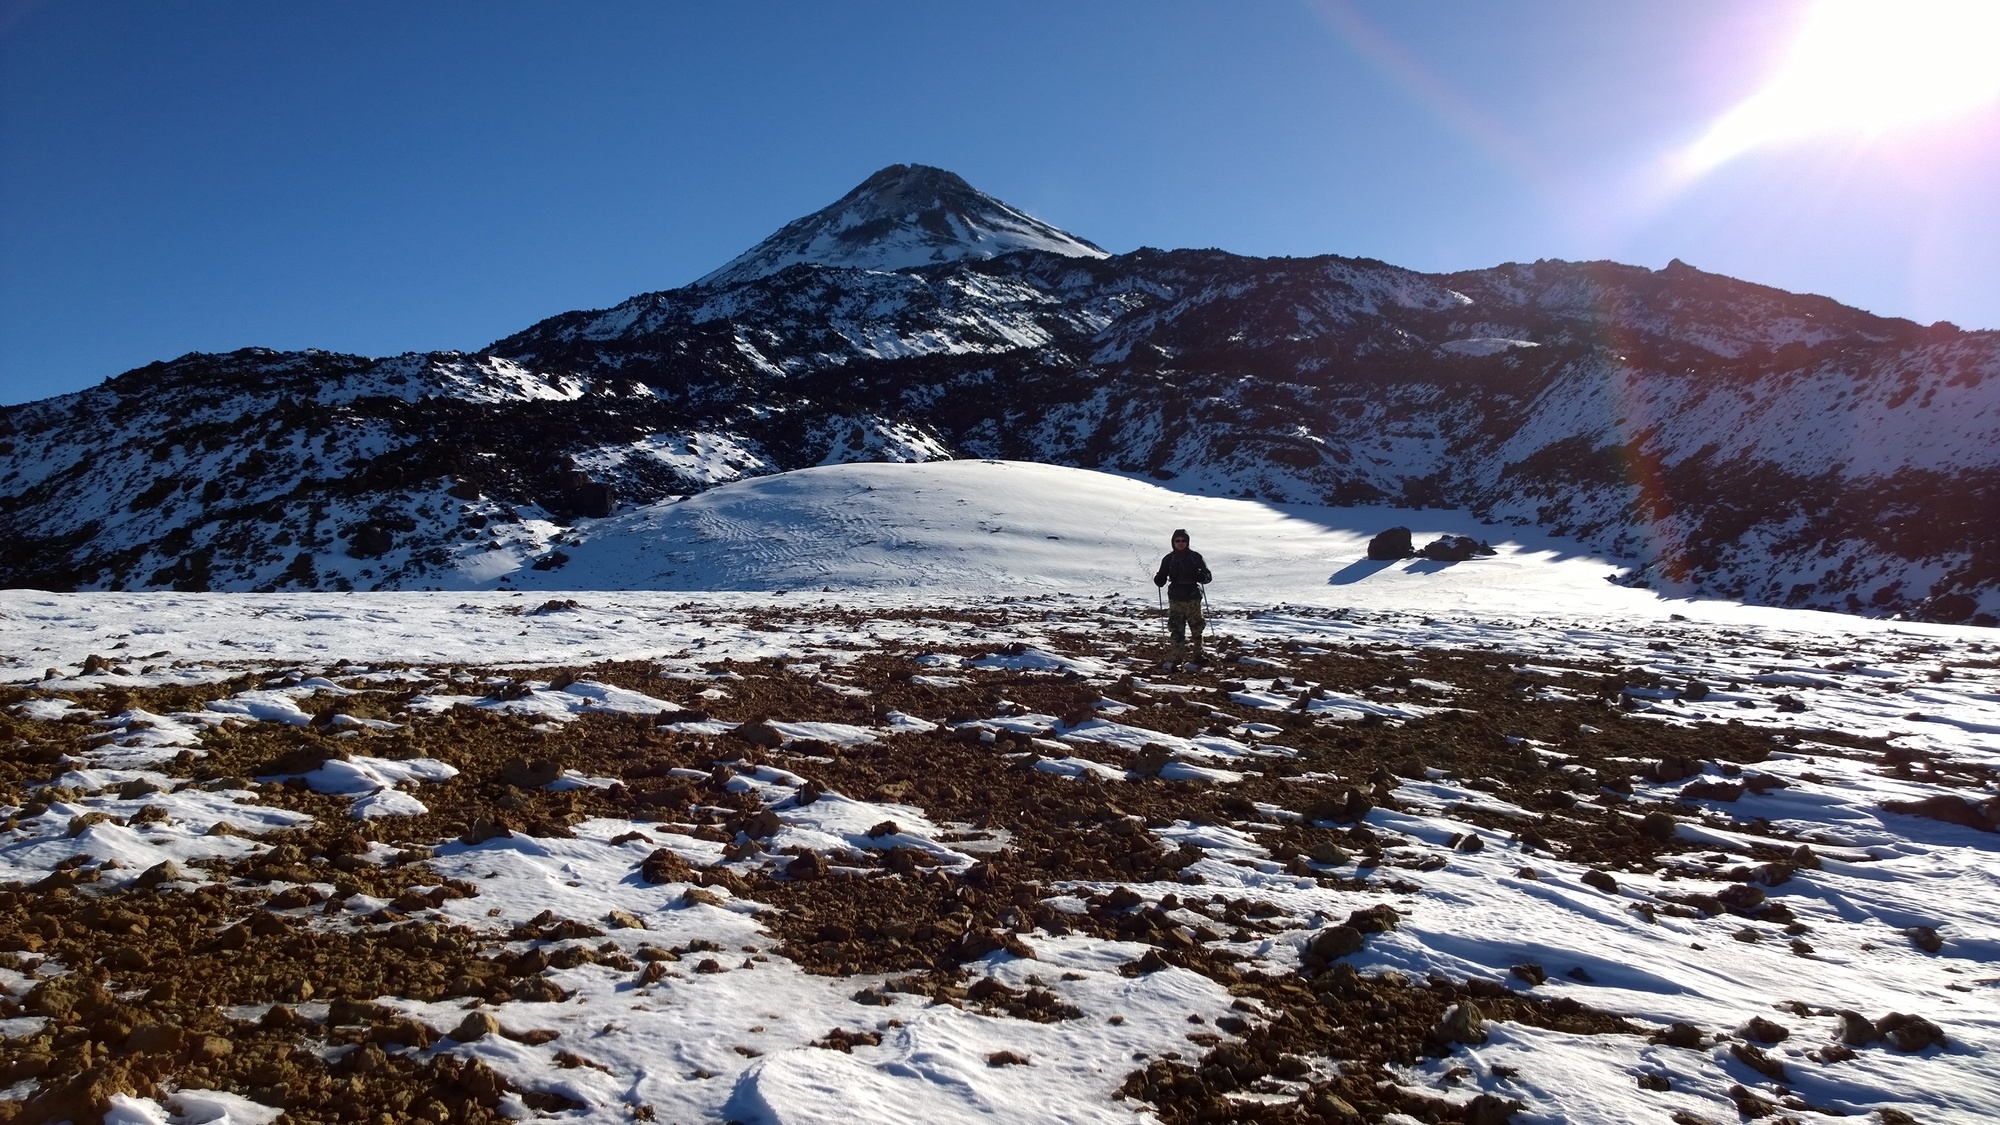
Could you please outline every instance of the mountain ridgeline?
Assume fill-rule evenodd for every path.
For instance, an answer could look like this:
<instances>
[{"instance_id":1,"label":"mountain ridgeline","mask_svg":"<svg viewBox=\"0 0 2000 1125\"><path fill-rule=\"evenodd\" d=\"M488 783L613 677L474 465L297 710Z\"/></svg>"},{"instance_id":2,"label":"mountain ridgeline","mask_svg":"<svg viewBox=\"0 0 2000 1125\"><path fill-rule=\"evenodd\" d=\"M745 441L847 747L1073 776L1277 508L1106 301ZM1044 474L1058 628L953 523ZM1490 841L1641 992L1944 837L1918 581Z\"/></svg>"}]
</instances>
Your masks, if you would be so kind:
<instances>
[{"instance_id":1,"label":"mountain ridgeline","mask_svg":"<svg viewBox=\"0 0 2000 1125\"><path fill-rule=\"evenodd\" d=\"M1131 473L1201 493L1303 503L1462 507L1488 520L1535 524L1630 563L1631 583L1773 604L1995 625L2000 606L2000 332L1927 327L1672 264L1663 269L1550 261L1439 275L1338 256L1267 259L1196 249L1112 254L1003 204L940 169L894 165L694 284L544 321L478 352L367 358L314 351L196 354L130 371L89 390L0 412L0 584L43 588L255 590L493 586L518 567L557 569L593 519L756 475L844 461L1000 457Z\"/></svg>"}]
</instances>

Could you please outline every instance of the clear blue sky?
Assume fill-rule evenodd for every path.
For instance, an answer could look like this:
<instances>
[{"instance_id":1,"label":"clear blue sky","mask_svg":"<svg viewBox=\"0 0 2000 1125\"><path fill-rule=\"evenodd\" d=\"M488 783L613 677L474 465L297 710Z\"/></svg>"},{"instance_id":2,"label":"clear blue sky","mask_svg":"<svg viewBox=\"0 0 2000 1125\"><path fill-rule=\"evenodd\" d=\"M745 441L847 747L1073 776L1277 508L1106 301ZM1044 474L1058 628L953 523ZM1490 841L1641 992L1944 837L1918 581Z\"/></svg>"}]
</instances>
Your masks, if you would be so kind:
<instances>
[{"instance_id":1,"label":"clear blue sky","mask_svg":"<svg viewBox=\"0 0 2000 1125\"><path fill-rule=\"evenodd\" d=\"M1918 320L2000 328L2000 108L1978 91L1957 115L1855 131L1766 128L1744 144L1713 141L1713 126L1771 81L1814 13L1806 1L1665 0L1145 3L268 3L0 0L0 404L71 391L151 360L251 345L363 352L476 348L548 315L684 284L891 162L929 163L1108 249L1211 246L1258 255L1343 253L1438 271L1549 257L1693 265ZM1835 59L1837 74L1872 74L1870 62ZM1908 89L1908 53L1886 73Z\"/></svg>"}]
</instances>

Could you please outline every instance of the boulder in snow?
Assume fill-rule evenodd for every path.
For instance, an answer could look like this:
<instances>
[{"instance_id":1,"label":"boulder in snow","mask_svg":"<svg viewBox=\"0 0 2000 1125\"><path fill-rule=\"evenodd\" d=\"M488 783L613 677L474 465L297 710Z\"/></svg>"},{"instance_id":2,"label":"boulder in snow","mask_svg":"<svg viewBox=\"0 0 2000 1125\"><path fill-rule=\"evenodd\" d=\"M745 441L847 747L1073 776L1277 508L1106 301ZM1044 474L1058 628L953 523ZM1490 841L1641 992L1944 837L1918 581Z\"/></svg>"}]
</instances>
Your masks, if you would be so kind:
<instances>
[{"instance_id":1,"label":"boulder in snow","mask_svg":"<svg viewBox=\"0 0 2000 1125\"><path fill-rule=\"evenodd\" d=\"M1415 554L1410 529L1406 527L1393 527L1373 537L1368 544L1367 557L1372 560L1393 560L1410 557Z\"/></svg>"},{"instance_id":2,"label":"boulder in snow","mask_svg":"<svg viewBox=\"0 0 2000 1125\"><path fill-rule=\"evenodd\" d=\"M1421 553L1424 558L1436 561L1457 562L1470 560L1475 557L1492 555L1496 553L1487 543L1461 535L1447 534L1434 540L1423 548Z\"/></svg>"}]
</instances>

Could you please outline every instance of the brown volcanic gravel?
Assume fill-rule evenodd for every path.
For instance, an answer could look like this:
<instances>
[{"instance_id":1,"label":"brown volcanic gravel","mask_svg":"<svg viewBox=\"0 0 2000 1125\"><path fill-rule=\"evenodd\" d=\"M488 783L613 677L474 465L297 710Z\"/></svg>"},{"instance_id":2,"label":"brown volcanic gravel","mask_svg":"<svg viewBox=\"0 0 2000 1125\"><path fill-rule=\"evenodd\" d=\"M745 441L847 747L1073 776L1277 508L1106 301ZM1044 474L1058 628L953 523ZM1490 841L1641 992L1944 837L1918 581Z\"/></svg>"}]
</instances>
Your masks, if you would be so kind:
<instances>
[{"instance_id":1,"label":"brown volcanic gravel","mask_svg":"<svg viewBox=\"0 0 2000 1125\"><path fill-rule=\"evenodd\" d=\"M1247 720L1276 723L1298 756L1252 759L1241 782L1070 779L1035 769L1027 737L937 729L854 748L677 735L647 716L589 715L547 730L524 718L464 707L421 718L405 713L413 687L302 700L315 725L233 724L206 732L202 749L159 768L189 785L304 771L361 746L376 757L435 757L462 772L422 788L427 814L352 821L345 801L290 783L257 785L261 803L312 815L311 827L262 837L270 853L204 866L213 882L191 891L169 879L107 891L92 864L0 890L0 965L24 972L53 961L74 971L0 1000L0 1016L47 1016L43 1033L9 1042L0 1087L34 1079L29 1098L0 1102L0 1123L98 1119L113 1092L157 1095L165 1085L234 1091L285 1110L288 1122L493 1121L508 1083L479 1063L417 1053L456 1029L425 1027L375 1006L377 997L504 999L545 990L549 956L589 957L594 925L552 918L514 939L571 944L512 955L500 939L409 917L474 887L446 883L425 864L431 846L472 833L517 830L548 838L591 816L667 822L719 842L769 835L755 799L727 791L721 762L776 764L830 791L918 806L934 820L1005 832L1008 846L959 875L901 849L840 858L840 865L887 868L899 878L846 878L818 860L740 874L690 870L672 853L656 858L658 880L711 882L777 908L761 917L784 955L823 975L894 974L886 988L1028 1020L1073 1018L1053 995L969 975L963 966L1039 928L1142 941L1155 950L1128 972L1179 964L1227 985L1247 1015L1191 1058L1138 1062L1119 1095L1152 1104L1167 1121L1331 1121L1401 1112L1426 1120L1505 1119L1504 1105L1462 1112L1383 1085L1384 1068L1450 1049L1437 1030L1450 1005L1473 1001L1487 1018L1587 1034L1637 1034L1639 1029L1602 1014L1489 985L1360 977L1342 963L1271 977L1204 945L1231 932L1274 933L1287 921L1188 883L1175 903L1096 895L1084 913L1061 913L1047 902L1067 880L1175 881L1191 858L1152 833L1175 820L1242 825L1293 871L1347 889L1407 890L1383 852L1402 843L1352 821L1404 779L1437 767L1530 812L1526 818L1463 805L1452 816L1506 834L1523 848L1612 871L1658 868L1674 819L1702 816L1694 807L1629 801L1631 762L1715 763L1753 787L1775 735L1743 726L1618 723L1611 703L1628 674L1581 660L1557 679L1520 676L1494 652L1423 651L1415 660L1360 650L1288 656L1287 681L1455 707L1422 722L1333 724L1243 707L1228 698L1236 668L1177 678L1201 690L1183 696L1041 673L984 673L960 688L913 685L914 653L865 652L840 670L848 696L774 662L717 662L731 694L711 704L645 662L536 671L559 684L585 678L679 700L720 720L870 724L891 710L939 721L1028 712L1080 720L1102 694L1134 705L1118 722L1184 736ZM81 719L33 720L0 716L0 801L32 806L100 732ZM1665 909L1777 919L1748 892L1812 858L1774 835L1741 871L1688 867L1689 895ZM248 677L204 687L62 693L90 711L187 711L258 683ZM357 893L392 903L349 930L311 925ZM345 740L326 722L335 714L396 720L403 728ZM542 784L568 768L620 785L549 792ZM1144 767L1144 756L1096 745L1075 752L1113 766ZM526 690L503 673L466 668L496 698ZM1815 741L1873 761L1883 747L1815 732ZM848 1051L877 1033L834 1029L821 1044ZM1566 773L1522 748L1533 738L1565 754ZM561 1112L561 1096L526 1090L531 1109ZM1438 700L1412 678L1451 683L1456 693ZM1548 684L1582 699L1535 699L1528 689ZM0 689L0 709L29 697L22 689ZM1274 1102L1230 1097L1259 1089L1284 1095ZM1304 814L1274 822L1259 805ZM324 1049L360 1044L332 1064Z\"/></svg>"}]
</instances>

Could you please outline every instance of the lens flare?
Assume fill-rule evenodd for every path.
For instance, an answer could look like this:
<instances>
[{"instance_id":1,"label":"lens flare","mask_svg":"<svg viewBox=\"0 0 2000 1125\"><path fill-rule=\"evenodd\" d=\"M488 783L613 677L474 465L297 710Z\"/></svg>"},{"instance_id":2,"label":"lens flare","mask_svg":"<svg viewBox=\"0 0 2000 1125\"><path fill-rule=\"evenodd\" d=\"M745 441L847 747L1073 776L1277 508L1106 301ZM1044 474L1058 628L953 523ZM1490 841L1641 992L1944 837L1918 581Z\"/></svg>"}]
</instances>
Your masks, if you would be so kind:
<instances>
[{"instance_id":1,"label":"lens flare","mask_svg":"<svg viewBox=\"0 0 2000 1125\"><path fill-rule=\"evenodd\" d=\"M1720 117L1683 155L1690 171L1698 174L1761 146L1827 135L1873 136L1964 114L2000 100L2000 3L1993 0L1822 0L1812 10L1782 63L1763 87Z\"/></svg>"}]
</instances>

